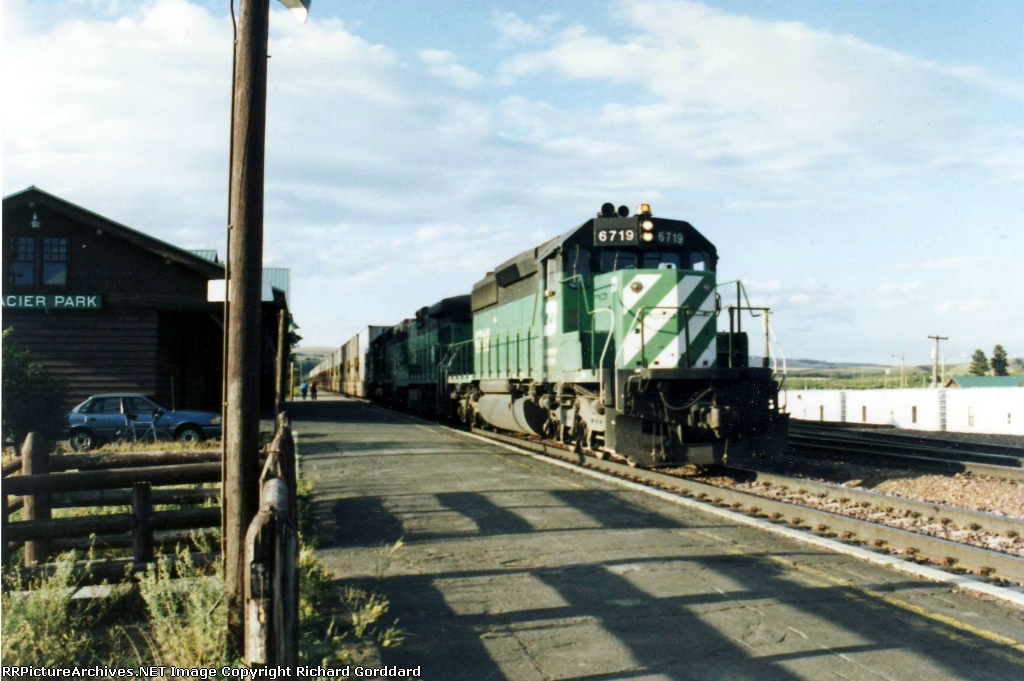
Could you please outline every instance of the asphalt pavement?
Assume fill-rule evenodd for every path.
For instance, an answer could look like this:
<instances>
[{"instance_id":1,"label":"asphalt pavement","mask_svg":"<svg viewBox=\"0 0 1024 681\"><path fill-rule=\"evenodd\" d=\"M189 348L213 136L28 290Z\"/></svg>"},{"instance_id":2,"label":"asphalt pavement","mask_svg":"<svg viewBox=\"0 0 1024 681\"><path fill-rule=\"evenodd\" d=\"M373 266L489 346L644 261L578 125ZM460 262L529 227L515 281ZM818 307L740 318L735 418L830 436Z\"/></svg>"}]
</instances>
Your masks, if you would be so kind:
<instances>
[{"instance_id":1,"label":"asphalt pavement","mask_svg":"<svg viewBox=\"0 0 1024 681\"><path fill-rule=\"evenodd\" d=\"M548 465L415 418L321 392L320 399L288 405L298 439L302 474L315 482L314 507L321 540L318 556L340 581L384 593L406 639L380 652L384 665L421 669L425 679L550 679L869 680L1024 679L1024 619L1020 608L914 578Z\"/></svg>"}]
</instances>

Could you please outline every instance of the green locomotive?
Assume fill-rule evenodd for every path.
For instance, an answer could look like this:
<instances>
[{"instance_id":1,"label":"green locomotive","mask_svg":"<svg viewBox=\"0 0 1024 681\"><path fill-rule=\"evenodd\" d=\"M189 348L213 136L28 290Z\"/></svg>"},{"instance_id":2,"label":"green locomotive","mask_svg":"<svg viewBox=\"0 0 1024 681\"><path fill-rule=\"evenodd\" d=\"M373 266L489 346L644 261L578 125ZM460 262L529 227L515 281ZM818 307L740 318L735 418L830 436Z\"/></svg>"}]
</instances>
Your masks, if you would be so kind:
<instances>
[{"instance_id":1,"label":"green locomotive","mask_svg":"<svg viewBox=\"0 0 1024 681\"><path fill-rule=\"evenodd\" d=\"M728 307L729 331L718 332L718 318L723 311L714 273L718 258L715 246L687 222L654 217L645 203L631 216L627 208L605 204L595 218L564 234L502 263L473 287L472 295L443 301L381 335L371 345L374 393L400 406L455 416L465 423L554 439L603 456L612 455L644 467L690 463L705 464L774 453L786 444L787 417L779 408L777 384L769 367L749 367L747 335L738 328L742 312L767 315L767 310L737 305Z\"/></svg>"}]
</instances>

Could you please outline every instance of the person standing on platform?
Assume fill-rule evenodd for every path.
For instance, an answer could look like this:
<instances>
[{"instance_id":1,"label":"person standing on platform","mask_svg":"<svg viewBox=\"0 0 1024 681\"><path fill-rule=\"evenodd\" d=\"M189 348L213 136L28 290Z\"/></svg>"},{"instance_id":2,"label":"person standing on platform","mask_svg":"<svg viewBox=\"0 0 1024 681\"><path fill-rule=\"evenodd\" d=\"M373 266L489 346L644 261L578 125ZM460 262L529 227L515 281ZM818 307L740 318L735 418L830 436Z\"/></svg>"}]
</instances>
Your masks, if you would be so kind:
<instances>
[{"instance_id":1,"label":"person standing on platform","mask_svg":"<svg viewBox=\"0 0 1024 681\"><path fill-rule=\"evenodd\" d=\"M311 398L314 402L317 398L317 394L318 390L316 382L310 385L310 392Z\"/></svg>"},{"instance_id":2,"label":"person standing on platform","mask_svg":"<svg viewBox=\"0 0 1024 681\"><path fill-rule=\"evenodd\" d=\"M307 382L303 382L300 386L300 390L301 394L303 400L305 400L307 396L308 386Z\"/></svg>"}]
</instances>

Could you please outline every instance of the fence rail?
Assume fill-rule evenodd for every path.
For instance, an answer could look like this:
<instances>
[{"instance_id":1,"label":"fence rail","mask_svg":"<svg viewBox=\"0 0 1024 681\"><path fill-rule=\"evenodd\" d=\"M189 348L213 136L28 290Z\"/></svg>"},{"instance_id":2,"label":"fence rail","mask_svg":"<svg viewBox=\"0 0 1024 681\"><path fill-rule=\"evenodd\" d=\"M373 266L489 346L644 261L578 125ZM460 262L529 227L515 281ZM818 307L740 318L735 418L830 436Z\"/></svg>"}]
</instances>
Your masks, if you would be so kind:
<instances>
[{"instance_id":1,"label":"fence rail","mask_svg":"<svg viewBox=\"0 0 1024 681\"><path fill-rule=\"evenodd\" d=\"M25 567L41 566L56 551L83 547L83 538L93 537L89 544L105 548L132 548L132 560L139 563L153 561L156 544L181 538L175 531L220 528L219 489L153 489L157 487L197 485L221 482L220 452L214 451L169 451L60 455L52 455L37 434L29 434L19 458L4 465L0 511L3 534L3 565L9 565L12 552L23 545ZM95 514L52 519L52 509L97 508L125 505L131 512ZM156 506L179 506L184 508L155 511ZM11 515L21 510L21 520L11 520Z\"/></svg>"}]
</instances>

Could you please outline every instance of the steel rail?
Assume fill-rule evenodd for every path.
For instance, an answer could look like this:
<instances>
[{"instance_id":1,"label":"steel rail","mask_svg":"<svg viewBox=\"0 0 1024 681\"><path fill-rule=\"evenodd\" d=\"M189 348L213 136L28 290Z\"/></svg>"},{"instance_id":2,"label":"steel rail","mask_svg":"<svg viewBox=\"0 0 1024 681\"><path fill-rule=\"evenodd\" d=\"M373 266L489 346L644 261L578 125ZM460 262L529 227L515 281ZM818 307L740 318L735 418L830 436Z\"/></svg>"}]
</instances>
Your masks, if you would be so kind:
<instances>
[{"instance_id":1,"label":"steel rail","mask_svg":"<svg viewBox=\"0 0 1024 681\"><path fill-rule=\"evenodd\" d=\"M974 441L954 440L928 436L924 434L912 434L905 432L892 432L888 430L860 430L861 426L870 428L871 424L858 424L804 421L791 419L789 425L791 431L809 433L830 434L841 433L848 436L854 436L873 441L932 448L949 451L956 451L1024 458L1024 445L1013 445L986 443Z\"/></svg>"},{"instance_id":2,"label":"steel rail","mask_svg":"<svg viewBox=\"0 0 1024 681\"><path fill-rule=\"evenodd\" d=\"M789 433L791 440L842 443L852 447L879 448L891 451L957 461L993 464L1020 468L1024 462L1024 449L1008 446L986 446L956 441L945 441L884 433L853 431L834 427L830 428L820 428L790 422Z\"/></svg>"},{"instance_id":3,"label":"steel rail","mask_svg":"<svg viewBox=\"0 0 1024 681\"><path fill-rule=\"evenodd\" d=\"M939 504L848 487L836 484L777 474L734 466L725 466L726 471L734 471L746 477L745 481L767 483L778 489L784 487L837 501L845 498L866 508L872 508L888 512L898 511L916 517L931 518L937 521L947 520L962 529L977 525L982 530L996 534L1014 532L1024 535L1024 519Z\"/></svg>"},{"instance_id":4,"label":"steel rail","mask_svg":"<svg viewBox=\"0 0 1024 681\"><path fill-rule=\"evenodd\" d=\"M831 444L825 440L817 441L803 442L790 435L789 442L791 450L813 454L824 454L834 458L835 455L848 455L855 464L870 460L892 466L912 467L948 473L968 473L974 475L989 476L1007 480L1024 480L1024 468L1004 466L983 463L961 462L928 457L853 448L839 444Z\"/></svg>"},{"instance_id":5,"label":"steel rail","mask_svg":"<svg viewBox=\"0 0 1024 681\"><path fill-rule=\"evenodd\" d=\"M473 428L474 434L490 440L577 464L616 477L679 493L683 496L750 515L765 518L810 532L903 555L908 560L919 562L927 560L944 567L956 567L981 575L993 574L1008 580L1024 581L1024 559L1001 553L802 506L775 500L653 471L573 453L551 445Z\"/></svg>"},{"instance_id":6,"label":"steel rail","mask_svg":"<svg viewBox=\"0 0 1024 681\"><path fill-rule=\"evenodd\" d=\"M925 447L852 437L847 435L813 434L798 431L789 433L790 442L810 444L822 443L827 445L840 446L852 452L883 450L911 457L927 457L956 462L985 464L1020 468L1022 461L1019 457L953 450L931 447Z\"/></svg>"}]
</instances>

